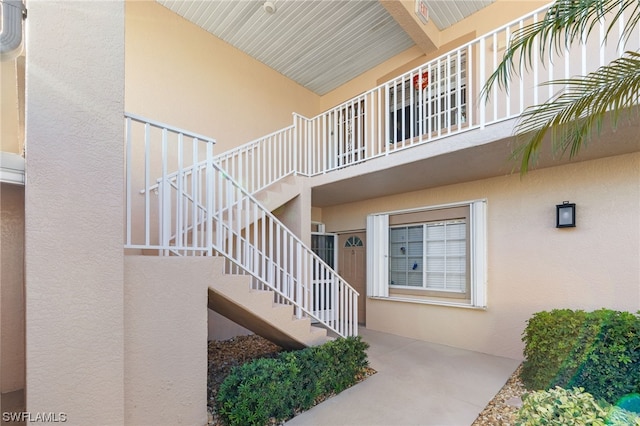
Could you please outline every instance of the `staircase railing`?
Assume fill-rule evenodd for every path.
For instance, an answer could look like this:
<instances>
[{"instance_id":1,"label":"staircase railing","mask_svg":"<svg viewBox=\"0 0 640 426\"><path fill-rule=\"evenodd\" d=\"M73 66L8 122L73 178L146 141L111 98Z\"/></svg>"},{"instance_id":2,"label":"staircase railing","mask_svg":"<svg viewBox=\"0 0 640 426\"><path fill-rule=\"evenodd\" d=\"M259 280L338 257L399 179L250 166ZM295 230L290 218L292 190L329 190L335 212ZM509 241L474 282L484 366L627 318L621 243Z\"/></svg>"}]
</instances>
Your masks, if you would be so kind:
<instances>
[{"instance_id":1,"label":"staircase railing","mask_svg":"<svg viewBox=\"0 0 640 426\"><path fill-rule=\"evenodd\" d=\"M297 169L296 160L297 156L296 152L297 148L296 142L298 139L295 126L291 126L260 138L235 149L220 154L215 157L216 163L220 165L222 169L238 180L248 192L253 194L261 190L285 177L295 173Z\"/></svg>"},{"instance_id":2,"label":"staircase railing","mask_svg":"<svg viewBox=\"0 0 640 426\"><path fill-rule=\"evenodd\" d=\"M540 84L551 79L566 79L576 75L584 75L622 55L625 50L637 50L640 46L640 31L634 31L625 43L617 43L617 36L607 43L603 37L609 24L604 18L592 33L592 37L561 52L554 51L553 61L534 62L532 69L514 74L508 92L495 86L486 98L481 97L482 86L497 66L512 34L528 24L542 20L549 6L547 5L458 47L312 118L306 118L294 113L293 126L275 133L281 139L278 143L289 148L276 151L272 137L263 138L224 153L224 161L230 163L245 163L244 168L237 167L231 173L238 182L252 182L255 169L248 166L247 146L254 151L267 151L282 158L271 158L266 165L286 164L288 168L286 173L315 176L413 147L439 140L452 135L477 129L517 117L528 107L546 101L562 87ZM280 178L281 174L260 168L260 189L266 187ZM616 35L625 33L626 20L620 19L610 33Z\"/></svg>"},{"instance_id":3,"label":"staircase railing","mask_svg":"<svg viewBox=\"0 0 640 426\"><path fill-rule=\"evenodd\" d=\"M228 272L245 274L253 276L253 287L257 289L269 289L277 294L276 302L293 305L296 318L310 317L342 336L357 335L357 313L358 293L270 212L216 164L214 164L213 209L214 213L214 247L230 261Z\"/></svg>"},{"instance_id":4,"label":"staircase railing","mask_svg":"<svg viewBox=\"0 0 640 426\"><path fill-rule=\"evenodd\" d=\"M130 249L154 251L159 254L212 255L212 219L210 213L212 209L209 189L212 185L213 146L216 140L131 114L125 114L126 146L125 173L126 177L125 200L125 248Z\"/></svg>"},{"instance_id":5,"label":"staircase railing","mask_svg":"<svg viewBox=\"0 0 640 426\"><path fill-rule=\"evenodd\" d=\"M214 140L126 113L126 227L125 248L151 251L161 255L221 255L227 258L227 272L251 275L253 288L273 290L276 302L293 305L296 318L310 317L341 336L356 335L358 293L224 170L212 157Z\"/></svg>"}]
</instances>

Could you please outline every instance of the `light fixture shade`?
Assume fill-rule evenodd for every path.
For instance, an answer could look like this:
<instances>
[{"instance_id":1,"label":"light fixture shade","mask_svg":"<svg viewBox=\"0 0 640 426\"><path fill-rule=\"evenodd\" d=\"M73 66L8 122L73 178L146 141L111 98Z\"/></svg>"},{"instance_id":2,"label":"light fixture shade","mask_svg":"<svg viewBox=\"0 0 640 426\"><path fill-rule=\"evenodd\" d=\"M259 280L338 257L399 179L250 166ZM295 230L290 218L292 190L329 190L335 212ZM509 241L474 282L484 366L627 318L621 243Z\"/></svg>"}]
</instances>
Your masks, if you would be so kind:
<instances>
[{"instance_id":1,"label":"light fixture shade","mask_svg":"<svg viewBox=\"0 0 640 426\"><path fill-rule=\"evenodd\" d=\"M274 14L276 10L275 4L271 1L265 1L263 5L263 9L269 14Z\"/></svg>"},{"instance_id":2,"label":"light fixture shade","mask_svg":"<svg viewBox=\"0 0 640 426\"><path fill-rule=\"evenodd\" d=\"M576 207L575 203L569 203L568 201L564 201L563 204L556 205L556 228L576 227Z\"/></svg>"}]
</instances>

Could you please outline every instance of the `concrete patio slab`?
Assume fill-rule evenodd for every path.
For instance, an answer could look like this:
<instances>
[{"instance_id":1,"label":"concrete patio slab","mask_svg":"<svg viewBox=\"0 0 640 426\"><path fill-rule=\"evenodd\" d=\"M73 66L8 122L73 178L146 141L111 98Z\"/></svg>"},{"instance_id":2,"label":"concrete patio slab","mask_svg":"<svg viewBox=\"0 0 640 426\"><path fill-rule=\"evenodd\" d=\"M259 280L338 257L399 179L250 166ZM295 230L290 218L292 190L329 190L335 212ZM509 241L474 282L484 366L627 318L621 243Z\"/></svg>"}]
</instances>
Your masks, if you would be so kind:
<instances>
[{"instance_id":1,"label":"concrete patio slab","mask_svg":"<svg viewBox=\"0 0 640 426\"><path fill-rule=\"evenodd\" d=\"M370 366L378 372L364 381L287 422L289 426L312 425L316 426L361 425L383 425L470 426L487 404L503 386L519 364L519 360L499 357L368 330L362 328L359 333L370 346L368 351Z\"/></svg>"}]
</instances>

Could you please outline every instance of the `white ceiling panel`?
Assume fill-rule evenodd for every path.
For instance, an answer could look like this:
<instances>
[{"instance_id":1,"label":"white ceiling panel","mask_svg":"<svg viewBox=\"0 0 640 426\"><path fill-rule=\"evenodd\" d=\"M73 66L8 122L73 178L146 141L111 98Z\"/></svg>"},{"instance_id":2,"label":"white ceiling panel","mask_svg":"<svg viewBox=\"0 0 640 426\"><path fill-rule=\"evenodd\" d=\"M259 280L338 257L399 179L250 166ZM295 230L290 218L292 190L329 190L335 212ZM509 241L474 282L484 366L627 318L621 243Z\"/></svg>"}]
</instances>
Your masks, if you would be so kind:
<instances>
[{"instance_id":1,"label":"white ceiling panel","mask_svg":"<svg viewBox=\"0 0 640 426\"><path fill-rule=\"evenodd\" d=\"M412 47L415 43L377 0L271 0L276 9L272 15L263 8L264 0L156 0L160 4L319 95L325 94L375 66ZM456 1L428 0L430 15L436 25L449 25L489 4L494 0Z\"/></svg>"}]
</instances>

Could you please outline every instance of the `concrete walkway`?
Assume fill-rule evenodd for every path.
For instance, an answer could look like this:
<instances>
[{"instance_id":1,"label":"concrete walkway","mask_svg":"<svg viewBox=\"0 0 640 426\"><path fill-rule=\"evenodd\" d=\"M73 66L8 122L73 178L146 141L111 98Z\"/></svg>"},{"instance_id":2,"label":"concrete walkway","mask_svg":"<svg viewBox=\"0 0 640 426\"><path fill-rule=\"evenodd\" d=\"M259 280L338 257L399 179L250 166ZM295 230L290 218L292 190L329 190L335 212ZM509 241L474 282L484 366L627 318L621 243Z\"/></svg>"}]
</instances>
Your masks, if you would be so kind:
<instances>
[{"instance_id":1,"label":"concrete walkway","mask_svg":"<svg viewBox=\"0 0 640 426\"><path fill-rule=\"evenodd\" d=\"M356 425L369 426L373 425L396 426L407 425L470 426L478 415L501 388L519 364L518 360L493 356L415 340L384 333L361 329L359 334L371 345L368 351L370 366L378 372L364 381L287 422L291 426L306 425L321 426Z\"/></svg>"}]
</instances>

